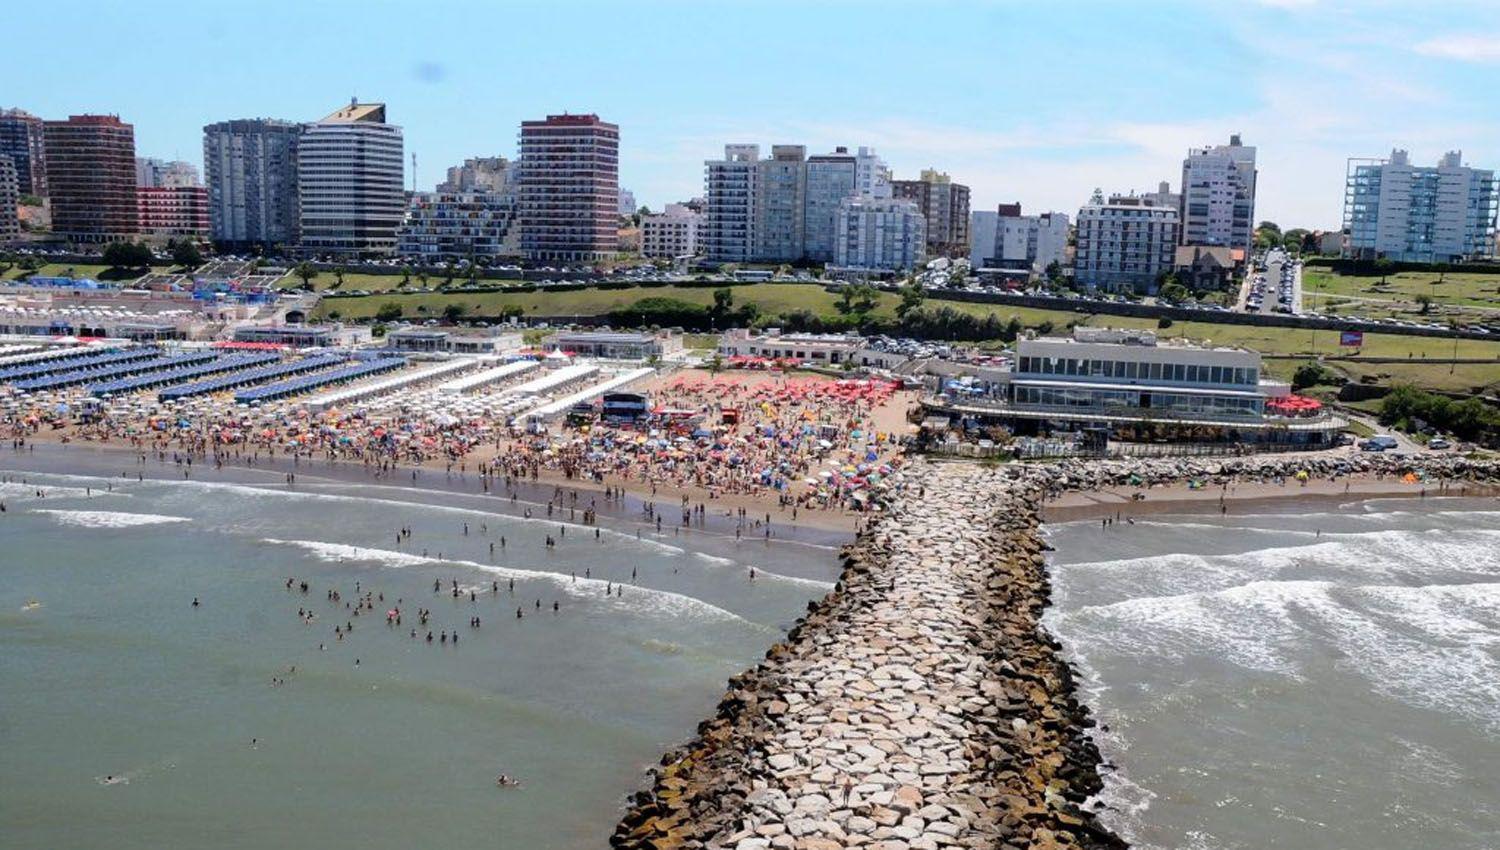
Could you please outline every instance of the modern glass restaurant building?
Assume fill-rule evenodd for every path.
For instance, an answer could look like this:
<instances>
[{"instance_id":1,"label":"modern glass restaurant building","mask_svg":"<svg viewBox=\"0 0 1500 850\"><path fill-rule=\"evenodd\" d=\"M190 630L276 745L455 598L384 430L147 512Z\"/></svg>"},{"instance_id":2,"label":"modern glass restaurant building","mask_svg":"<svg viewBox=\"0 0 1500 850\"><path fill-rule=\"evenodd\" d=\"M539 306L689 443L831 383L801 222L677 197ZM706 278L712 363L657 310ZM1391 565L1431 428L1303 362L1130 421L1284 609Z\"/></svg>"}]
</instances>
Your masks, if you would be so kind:
<instances>
[{"instance_id":1,"label":"modern glass restaurant building","mask_svg":"<svg viewBox=\"0 0 1500 850\"><path fill-rule=\"evenodd\" d=\"M1103 427L1117 434L1161 436L1186 429L1196 438L1322 443L1343 424L1328 415L1290 418L1268 413L1267 402L1290 395L1289 385L1261 377L1261 355L1249 350L1159 343L1152 332L1079 328L1072 338L1020 339L1010 368L972 370L960 380L947 380L927 406L933 411L1002 421L1018 433Z\"/></svg>"}]
</instances>

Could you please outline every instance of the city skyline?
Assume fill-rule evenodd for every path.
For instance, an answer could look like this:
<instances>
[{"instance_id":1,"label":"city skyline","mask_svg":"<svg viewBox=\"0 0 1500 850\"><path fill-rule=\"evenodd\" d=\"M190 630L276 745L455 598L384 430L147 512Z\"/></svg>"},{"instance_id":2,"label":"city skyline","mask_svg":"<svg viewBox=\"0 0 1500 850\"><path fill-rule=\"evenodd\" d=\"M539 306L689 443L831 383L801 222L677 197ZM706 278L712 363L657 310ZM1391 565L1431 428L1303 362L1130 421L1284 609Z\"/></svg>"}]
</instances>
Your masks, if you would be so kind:
<instances>
[{"instance_id":1,"label":"city skyline","mask_svg":"<svg viewBox=\"0 0 1500 850\"><path fill-rule=\"evenodd\" d=\"M17 30L37 33L0 57L0 71L27 84L10 87L6 103L54 120L81 113L114 113L136 127L139 155L201 163L202 127L223 120L262 117L308 122L352 95L385 104L418 159L416 188L429 191L449 167L475 156L516 156L515 129L525 118L561 112L595 113L621 127L620 182L652 209L702 194L701 168L728 143L803 144L815 155L839 145L874 147L902 180L933 166L971 187L976 211L1019 200L1029 211L1076 211L1096 186L1108 193L1151 190L1162 179L1177 183L1185 152L1239 133L1262 153L1257 219L1330 230L1339 226L1346 158L1382 156L1398 146L1425 162L1457 148L1478 168L1500 164L1500 124L1485 109L1500 68L1500 11L1474 2L1440 21L1426 12L1385 3L1262 0L1248 5L1159 3L1125 9L1091 3L1046 9L1006 3L756 5L753 9L658 1L620 20L523 2L494 10L447 4L416 18L334 1L298 10L301 26L289 29L275 7L258 14L166 2L151 16L103 6L64 22L31 7L11 12ZM179 61L162 62L158 51L129 53L112 63L49 63L40 46L70 35L85 41L112 36L134 44L167 37ZM490 36L516 45L507 50L466 50L450 36L458 19L494 23ZM238 42L279 45L254 61L221 61ZM526 33L565 26L570 41L545 40L550 52L527 46ZM884 42L901 47L880 63L871 49ZM330 39L357 20L361 38ZM838 39L796 38L837 26ZM714 31L737 33L733 42L698 37Z\"/></svg>"}]
</instances>

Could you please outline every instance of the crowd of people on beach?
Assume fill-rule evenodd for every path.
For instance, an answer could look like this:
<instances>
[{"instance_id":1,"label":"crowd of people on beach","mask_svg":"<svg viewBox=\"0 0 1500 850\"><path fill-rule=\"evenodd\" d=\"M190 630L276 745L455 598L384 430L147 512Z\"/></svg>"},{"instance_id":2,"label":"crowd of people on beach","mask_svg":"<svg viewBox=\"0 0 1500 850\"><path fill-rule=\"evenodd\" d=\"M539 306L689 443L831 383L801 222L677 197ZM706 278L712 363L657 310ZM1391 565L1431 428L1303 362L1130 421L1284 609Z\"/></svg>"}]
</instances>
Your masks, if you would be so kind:
<instances>
[{"instance_id":1,"label":"crowd of people on beach","mask_svg":"<svg viewBox=\"0 0 1500 850\"><path fill-rule=\"evenodd\" d=\"M885 428L877 427L875 412L893 401L897 386L884 381L689 372L662 380L651 393L653 409L647 421L560 424L538 433L499 419L442 417L386 410L376 417L359 407L313 414L293 403L249 409L211 399L170 410L144 406L124 407L124 415L103 414L83 422L44 409L8 414L2 425L16 446L42 437L127 446L142 459L173 460L189 478L193 463L252 466L290 459L295 464L323 461L361 465L376 479L415 477L420 468L464 472L477 467L486 479L567 481L624 488L654 497L662 489L708 501L728 496L773 505L780 512L824 511L859 514L870 509L872 489L904 463L900 416L884 415Z\"/></svg>"}]
</instances>

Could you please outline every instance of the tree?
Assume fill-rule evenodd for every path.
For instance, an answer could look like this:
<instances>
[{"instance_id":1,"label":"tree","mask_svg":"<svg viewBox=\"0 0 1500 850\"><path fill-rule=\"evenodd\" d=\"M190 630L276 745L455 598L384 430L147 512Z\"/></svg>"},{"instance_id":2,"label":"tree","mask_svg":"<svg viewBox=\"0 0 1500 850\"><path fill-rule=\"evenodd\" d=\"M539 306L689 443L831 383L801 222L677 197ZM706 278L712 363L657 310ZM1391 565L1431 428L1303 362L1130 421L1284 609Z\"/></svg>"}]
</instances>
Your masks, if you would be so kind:
<instances>
[{"instance_id":1,"label":"tree","mask_svg":"<svg viewBox=\"0 0 1500 850\"><path fill-rule=\"evenodd\" d=\"M903 318L912 311L920 307L925 300L925 293L919 281L914 278L900 288L899 293L900 299L895 311L898 318Z\"/></svg>"},{"instance_id":2,"label":"tree","mask_svg":"<svg viewBox=\"0 0 1500 850\"><path fill-rule=\"evenodd\" d=\"M15 255L8 252L0 253L0 276L2 276L15 267Z\"/></svg>"},{"instance_id":3,"label":"tree","mask_svg":"<svg viewBox=\"0 0 1500 850\"><path fill-rule=\"evenodd\" d=\"M716 351L710 359L707 365L711 374L716 374L723 369L724 363L722 355Z\"/></svg>"},{"instance_id":4,"label":"tree","mask_svg":"<svg viewBox=\"0 0 1500 850\"><path fill-rule=\"evenodd\" d=\"M203 264L204 259L197 245L190 240L184 239L176 244L172 250L172 257L175 264L182 267L195 269Z\"/></svg>"},{"instance_id":5,"label":"tree","mask_svg":"<svg viewBox=\"0 0 1500 850\"><path fill-rule=\"evenodd\" d=\"M1422 315L1427 315L1431 313L1433 303L1433 299L1429 296L1425 294L1418 294L1414 300L1419 306L1419 313Z\"/></svg>"},{"instance_id":6,"label":"tree","mask_svg":"<svg viewBox=\"0 0 1500 850\"><path fill-rule=\"evenodd\" d=\"M149 247L143 243L129 242L110 242L103 250L103 262L113 268L148 268L153 257Z\"/></svg>"},{"instance_id":7,"label":"tree","mask_svg":"<svg viewBox=\"0 0 1500 850\"><path fill-rule=\"evenodd\" d=\"M1054 260L1048 264L1045 270L1045 276L1048 283L1055 286L1060 284L1063 279L1063 268L1059 261Z\"/></svg>"},{"instance_id":8,"label":"tree","mask_svg":"<svg viewBox=\"0 0 1500 850\"><path fill-rule=\"evenodd\" d=\"M1293 228L1285 232L1281 241L1284 248L1291 252L1297 253L1303 250L1305 239L1310 233L1308 230L1300 228Z\"/></svg>"},{"instance_id":9,"label":"tree","mask_svg":"<svg viewBox=\"0 0 1500 850\"><path fill-rule=\"evenodd\" d=\"M429 272L424 268L418 272L417 276L419 281L424 288L427 286L429 279Z\"/></svg>"},{"instance_id":10,"label":"tree","mask_svg":"<svg viewBox=\"0 0 1500 850\"><path fill-rule=\"evenodd\" d=\"M1316 362L1305 362L1294 371L1291 384L1293 390L1300 390L1310 387L1321 385L1339 385L1346 383L1346 379L1339 373L1327 368Z\"/></svg>"},{"instance_id":11,"label":"tree","mask_svg":"<svg viewBox=\"0 0 1500 850\"><path fill-rule=\"evenodd\" d=\"M725 263L720 268L720 272L728 278L733 278L740 268L739 264L735 263Z\"/></svg>"},{"instance_id":12,"label":"tree","mask_svg":"<svg viewBox=\"0 0 1500 850\"><path fill-rule=\"evenodd\" d=\"M413 272L411 266L407 265L402 267L402 284L404 285L409 283Z\"/></svg>"},{"instance_id":13,"label":"tree","mask_svg":"<svg viewBox=\"0 0 1500 850\"><path fill-rule=\"evenodd\" d=\"M291 272L302 280L304 290L311 287L311 280L317 277L319 273L317 269L309 262L303 261L296 266Z\"/></svg>"},{"instance_id":14,"label":"tree","mask_svg":"<svg viewBox=\"0 0 1500 850\"><path fill-rule=\"evenodd\" d=\"M442 315L445 320L452 322L457 321L466 311L465 305L457 303L449 303L443 308Z\"/></svg>"},{"instance_id":15,"label":"tree","mask_svg":"<svg viewBox=\"0 0 1500 850\"><path fill-rule=\"evenodd\" d=\"M390 322L398 320L403 316L403 309L401 304L397 302L392 301L383 303L380 305L375 314L375 318L381 322Z\"/></svg>"},{"instance_id":16,"label":"tree","mask_svg":"<svg viewBox=\"0 0 1500 850\"><path fill-rule=\"evenodd\" d=\"M334 268L333 273L335 277L335 284L329 288L336 289L341 288L345 281L345 275L346 271L344 267L340 266Z\"/></svg>"},{"instance_id":17,"label":"tree","mask_svg":"<svg viewBox=\"0 0 1500 850\"><path fill-rule=\"evenodd\" d=\"M787 264L782 264L777 266L775 273L775 277L786 277L791 275L793 271L792 267Z\"/></svg>"},{"instance_id":18,"label":"tree","mask_svg":"<svg viewBox=\"0 0 1500 850\"><path fill-rule=\"evenodd\" d=\"M874 309L878 299L878 294L873 286L863 283L857 284L847 284L841 289L836 304L836 308L841 314L849 316L862 316Z\"/></svg>"},{"instance_id":19,"label":"tree","mask_svg":"<svg viewBox=\"0 0 1500 850\"><path fill-rule=\"evenodd\" d=\"M724 321L731 311L734 300L733 292L730 288L726 287L713 290L713 304L709 311L710 320L716 327Z\"/></svg>"},{"instance_id":20,"label":"tree","mask_svg":"<svg viewBox=\"0 0 1500 850\"><path fill-rule=\"evenodd\" d=\"M1183 285L1172 275L1168 275L1158 290L1158 299L1170 302L1180 302L1187 299L1189 295L1187 288Z\"/></svg>"}]
</instances>

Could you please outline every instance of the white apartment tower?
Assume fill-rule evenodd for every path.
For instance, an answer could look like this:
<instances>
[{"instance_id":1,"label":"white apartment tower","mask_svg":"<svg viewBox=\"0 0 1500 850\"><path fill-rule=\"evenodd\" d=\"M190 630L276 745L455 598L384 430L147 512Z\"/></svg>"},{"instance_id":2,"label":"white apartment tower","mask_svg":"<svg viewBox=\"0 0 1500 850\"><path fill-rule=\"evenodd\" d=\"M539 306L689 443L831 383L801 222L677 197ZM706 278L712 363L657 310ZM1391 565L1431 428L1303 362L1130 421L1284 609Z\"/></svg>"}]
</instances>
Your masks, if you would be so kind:
<instances>
[{"instance_id":1,"label":"white apartment tower","mask_svg":"<svg viewBox=\"0 0 1500 850\"><path fill-rule=\"evenodd\" d=\"M1350 160L1346 178L1344 228L1348 232L1347 251L1356 259L1388 258L1394 261L1436 263L1456 262L1494 255L1496 216L1500 201L1500 185L1493 170L1464 167L1460 151L1447 152L1436 167L1412 166L1408 152L1397 149L1388 160Z\"/></svg>"},{"instance_id":2,"label":"white apartment tower","mask_svg":"<svg viewBox=\"0 0 1500 850\"><path fill-rule=\"evenodd\" d=\"M1077 222L1075 264L1075 279L1086 286L1114 291L1130 289L1140 292L1153 292L1159 276L1172 268L1179 237L1179 212L1169 207L1158 207L1142 197L1116 195L1101 203L1090 203L1080 209Z\"/></svg>"},{"instance_id":3,"label":"white apartment tower","mask_svg":"<svg viewBox=\"0 0 1500 850\"><path fill-rule=\"evenodd\" d=\"M924 261L926 240L926 218L915 203L891 198L856 197L843 200L840 204L836 220L834 265L841 269L895 271L912 270Z\"/></svg>"},{"instance_id":4,"label":"white apartment tower","mask_svg":"<svg viewBox=\"0 0 1500 850\"><path fill-rule=\"evenodd\" d=\"M759 146L754 144L731 144L725 146L724 159L705 162L705 201L701 237L704 254L708 260L721 263L742 263L752 259L755 242L755 201L758 184Z\"/></svg>"},{"instance_id":5,"label":"white apartment tower","mask_svg":"<svg viewBox=\"0 0 1500 850\"><path fill-rule=\"evenodd\" d=\"M1256 148L1242 145L1239 134L1233 134L1228 144L1191 149L1183 162L1179 216L1181 223L1181 245L1224 246L1245 250L1247 258L1253 246L1255 195L1256 191Z\"/></svg>"},{"instance_id":6,"label":"white apartment tower","mask_svg":"<svg viewBox=\"0 0 1500 850\"><path fill-rule=\"evenodd\" d=\"M386 255L393 253L406 208L404 189L403 133L400 127L386 123L385 104L354 102L303 128L297 145L300 246L304 253L354 257Z\"/></svg>"}]
</instances>

